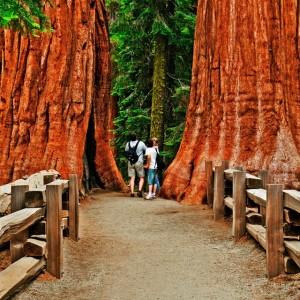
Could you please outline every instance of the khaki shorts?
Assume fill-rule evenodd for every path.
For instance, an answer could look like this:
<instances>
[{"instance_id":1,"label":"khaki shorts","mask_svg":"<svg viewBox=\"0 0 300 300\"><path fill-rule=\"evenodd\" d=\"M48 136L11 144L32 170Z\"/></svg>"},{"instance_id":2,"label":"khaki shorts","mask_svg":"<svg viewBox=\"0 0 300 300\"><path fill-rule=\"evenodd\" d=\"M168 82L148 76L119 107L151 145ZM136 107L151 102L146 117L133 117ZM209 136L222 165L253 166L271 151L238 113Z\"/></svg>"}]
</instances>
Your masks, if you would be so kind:
<instances>
[{"instance_id":1,"label":"khaki shorts","mask_svg":"<svg viewBox=\"0 0 300 300\"><path fill-rule=\"evenodd\" d=\"M143 163L138 161L133 165L132 166L130 162L128 162L128 176L131 177L136 176L141 177L145 177L145 172Z\"/></svg>"}]
</instances>

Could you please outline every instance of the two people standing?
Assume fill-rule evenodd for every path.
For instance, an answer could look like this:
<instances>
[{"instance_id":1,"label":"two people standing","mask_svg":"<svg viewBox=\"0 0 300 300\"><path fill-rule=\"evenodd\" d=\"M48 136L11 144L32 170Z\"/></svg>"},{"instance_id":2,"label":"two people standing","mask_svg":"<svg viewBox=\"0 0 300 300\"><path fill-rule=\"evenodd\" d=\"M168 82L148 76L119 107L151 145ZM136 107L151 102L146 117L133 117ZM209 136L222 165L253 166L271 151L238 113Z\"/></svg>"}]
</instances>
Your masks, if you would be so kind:
<instances>
[{"instance_id":1,"label":"two people standing","mask_svg":"<svg viewBox=\"0 0 300 300\"><path fill-rule=\"evenodd\" d=\"M143 188L145 176L145 169L148 170L148 193L144 200L152 200L155 196L156 192L159 188L159 182L157 174L157 169L156 158L158 151L158 142L157 138L153 138L148 141L147 146L141 141L138 141L135 133L132 133L129 138L129 142L125 145L125 151L129 151L129 149L136 146L136 153L139 159L134 163L128 162L128 175L130 178L130 196L133 197L135 196L134 191L135 179L137 175L139 178L139 188L137 194L141 198L143 195ZM143 163L144 157L144 151L146 158L146 164Z\"/></svg>"}]
</instances>

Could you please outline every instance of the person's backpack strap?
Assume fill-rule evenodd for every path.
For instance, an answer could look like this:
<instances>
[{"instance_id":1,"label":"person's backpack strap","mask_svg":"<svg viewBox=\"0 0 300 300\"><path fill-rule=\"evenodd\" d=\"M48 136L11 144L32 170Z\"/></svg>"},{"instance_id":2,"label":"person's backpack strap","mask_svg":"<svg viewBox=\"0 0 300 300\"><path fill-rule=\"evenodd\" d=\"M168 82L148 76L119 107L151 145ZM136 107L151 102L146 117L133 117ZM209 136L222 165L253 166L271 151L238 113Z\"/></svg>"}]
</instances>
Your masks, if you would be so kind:
<instances>
[{"instance_id":1,"label":"person's backpack strap","mask_svg":"<svg viewBox=\"0 0 300 300\"><path fill-rule=\"evenodd\" d=\"M139 142L140 141L138 141L135 146L135 150L136 152Z\"/></svg>"},{"instance_id":2,"label":"person's backpack strap","mask_svg":"<svg viewBox=\"0 0 300 300\"><path fill-rule=\"evenodd\" d=\"M137 158L136 163L138 161L139 157L139 155L137 155L137 149L139 142L139 140L134 147L134 151L136 155Z\"/></svg>"},{"instance_id":3,"label":"person's backpack strap","mask_svg":"<svg viewBox=\"0 0 300 300\"><path fill-rule=\"evenodd\" d=\"M157 164L157 157L158 153L157 148L154 148L156 152L156 156L155 163L156 169L158 167Z\"/></svg>"},{"instance_id":4,"label":"person's backpack strap","mask_svg":"<svg viewBox=\"0 0 300 300\"><path fill-rule=\"evenodd\" d=\"M156 148L155 149L157 154L156 159L156 165L158 170L163 170L165 168L165 164L164 164L162 156L161 156Z\"/></svg>"},{"instance_id":5,"label":"person's backpack strap","mask_svg":"<svg viewBox=\"0 0 300 300\"><path fill-rule=\"evenodd\" d=\"M134 147L131 147L130 141L128 142L129 148L130 149L135 148L133 149L137 150L137 147L139 143L139 140Z\"/></svg>"}]
</instances>

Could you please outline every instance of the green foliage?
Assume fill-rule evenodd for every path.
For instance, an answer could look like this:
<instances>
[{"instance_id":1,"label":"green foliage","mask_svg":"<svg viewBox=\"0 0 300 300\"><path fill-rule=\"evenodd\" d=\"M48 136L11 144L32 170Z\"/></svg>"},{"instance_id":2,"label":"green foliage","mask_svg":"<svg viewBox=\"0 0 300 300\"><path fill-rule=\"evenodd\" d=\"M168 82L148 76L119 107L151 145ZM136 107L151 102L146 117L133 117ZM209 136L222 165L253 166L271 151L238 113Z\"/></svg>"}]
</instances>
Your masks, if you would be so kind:
<instances>
[{"instance_id":1,"label":"green foliage","mask_svg":"<svg viewBox=\"0 0 300 300\"><path fill-rule=\"evenodd\" d=\"M166 136L164 144L165 145L164 150L162 154L166 159L167 164L171 163L176 155L178 150L181 143L183 133L185 125L185 119L189 96L190 88L189 86L182 86L176 88L174 93L172 96L172 106L169 106L169 110L167 113L167 115L171 116L166 129Z\"/></svg>"},{"instance_id":2,"label":"green foliage","mask_svg":"<svg viewBox=\"0 0 300 300\"><path fill-rule=\"evenodd\" d=\"M51 31L51 28L49 20L43 13L44 4L47 2L51 4L50 0L0 0L0 27L2 27L19 31L23 34L28 33L34 36L38 36L38 32L47 32Z\"/></svg>"},{"instance_id":3,"label":"green foliage","mask_svg":"<svg viewBox=\"0 0 300 300\"><path fill-rule=\"evenodd\" d=\"M128 140L129 133L135 132L141 141L146 142L149 137L150 123L149 111L141 109L128 109L126 110L122 110L119 115L115 120L115 124L118 128L115 133L117 133L115 140L112 141L112 145L118 150L118 154L116 160L117 164L123 175L127 175L127 158L125 158L125 150L124 152L125 145Z\"/></svg>"},{"instance_id":4,"label":"green foliage","mask_svg":"<svg viewBox=\"0 0 300 300\"><path fill-rule=\"evenodd\" d=\"M165 142L166 150L162 151L162 154L167 160L170 163L176 155L180 145L182 139L182 135L184 128L185 122L182 122L178 125L173 127L167 128L167 137L168 137Z\"/></svg>"},{"instance_id":5,"label":"green foliage","mask_svg":"<svg viewBox=\"0 0 300 300\"><path fill-rule=\"evenodd\" d=\"M113 70L112 95L118 100L119 114L115 120L116 130L114 131L116 138L113 143L117 151L117 165L126 178L127 162L124 156L124 148L127 141L128 134L133 131L137 133L141 140L145 141L149 138L153 79L153 64L155 39L158 34L167 37L168 43L168 55L169 59L167 72L168 78L168 89L169 93L165 121L165 146L164 152L170 161L174 158L181 141L185 120L185 116L189 95L189 87L191 76L193 42L196 13L195 5L197 0L146 0L142 1L136 0L106 0L106 5L110 18L110 30L112 50Z\"/></svg>"}]
</instances>

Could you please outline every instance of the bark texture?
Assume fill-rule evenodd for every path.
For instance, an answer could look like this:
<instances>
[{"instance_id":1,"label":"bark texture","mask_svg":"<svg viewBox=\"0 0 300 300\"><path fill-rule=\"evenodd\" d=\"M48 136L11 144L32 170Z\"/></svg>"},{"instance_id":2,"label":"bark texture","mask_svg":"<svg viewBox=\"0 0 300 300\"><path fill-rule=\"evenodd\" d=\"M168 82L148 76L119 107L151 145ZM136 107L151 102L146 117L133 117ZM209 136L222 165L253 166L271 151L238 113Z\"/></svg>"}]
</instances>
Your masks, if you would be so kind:
<instances>
[{"instance_id":1,"label":"bark texture","mask_svg":"<svg viewBox=\"0 0 300 300\"><path fill-rule=\"evenodd\" d=\"M151 120L150 137L157 137L161 145L164 139L164 117L166 97L166 83L167 61L167 38L157 34L154 55L154 62L153 85L152 101L151 114Z\"/></svg>"},{"instance_id":2,"label":"bark texture","mask_svg":"<svg viewBox=\"0 0 300 300\"><path fill-rule=\"evenodd\" d=\"M1 62L0 85L0 131L1 135L0 154L0 184L13 181L27 174L31 174L44 169L57 169L65 179L71 173L77 173L80 180L83 175L83 158L89 121L91 116L95 143L95 165L100 179L106 188L123 189L125 184L115 164L109 144L109 130L112 123L112 100L110 96L110 66L108 29L103 0L75 0L67 1L57 0L55 9L46 6L45 13L49 16L54 30L53 34L43 34L40 38L24 37L11 31L2 31L0 37Z\"/></svg>"},{"instance_id":3,"label":"bark texture","mask_svg":"<svg viewBox=\"0 0 300 300\"><path fill-rule=\"evenodd\" d=\"M184 135L180 149L175 160L167 170L162 190L164 196L191 203L201 203L205 198L206 181L205 174L205 159L213 160L215 166L223 160L228 160L231 167L243 165L246 170L254 174L260 169L271 170L271 183L282 183L288 188L299 188L300 161L299 157L300 143L299 39L299 1L285 0L287 1L259 0L239 1L229 0L199 0L195 36L191 93Z\"/></svg>"}]
</instances>

